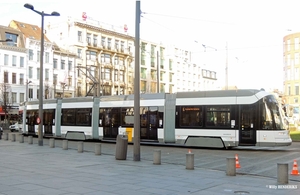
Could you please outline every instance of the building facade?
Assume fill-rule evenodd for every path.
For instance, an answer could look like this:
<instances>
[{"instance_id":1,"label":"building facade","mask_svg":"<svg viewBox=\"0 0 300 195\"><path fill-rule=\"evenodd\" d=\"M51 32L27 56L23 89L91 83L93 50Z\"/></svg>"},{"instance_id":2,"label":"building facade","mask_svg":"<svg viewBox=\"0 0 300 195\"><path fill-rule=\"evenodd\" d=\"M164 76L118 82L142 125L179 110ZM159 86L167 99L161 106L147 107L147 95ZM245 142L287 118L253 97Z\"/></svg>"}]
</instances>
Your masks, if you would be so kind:
<instances>
[{"instance_id":1,"label":"building facade","mask_svg":"<svg viewBox=\"0 0 300 195\"><path fill-rule=\"evenodd\" d=\"M299 73L300 65L300 33L294 33L288 35L283 38L283 63L284 61L283 67L284 73L283 77L284 98L285 104L299 104L300 96L299 90L300 80L300 71Z\"/></svg>"},{"instance_id":2,"label":"building facade","mask_svg":"<svg viewBox=\"0 0 300 195\"><path fill-rule=\"evenodd\" d=\"M27 63L27 50L25 47L24 40L23 36L21 32L12 28L4 26L0 26L0 83L0 111L1 121L5 118L12 120L18 120L19 110L19 104L25 101L26 97L26 79L27 69L26 71ZM12 40L8 42L2 42L7 39Z\"/></svg>"},{"instance_id":3,"label":"building facade","mask_svg":"<svg viewBox=\"0 0 300 195\"><path fill-rule=\"evenodd\" d=\"M25 78L28 90L28 96L25 96L30 100L38 100L39 98L40 68L40 62L41 34L41 30L38 26L17 21L12 20L9 25L10 27L15 29L19 31L23 34L24 38L24 44L28 51L26 73ZM44 71L43 72L43 84L44 82L43 91L43 99L49 99L50 97L54 97L54 95L50 93L50 88L53 88L53 45L51 41L44 35L44 46L43 67Z\"/></svg>"},{"instance_id":4,"label":"building facade","mask_svg":"<svg viewBox=\"0 0 300 195\"><path fill-rule=\"evenodd\" d=\"M76 66L76 96L91 96L110 95L129 94L133 93L133 67L134 39L132 36L112 30L105 29L88 21L78 20L70 18L67 21L58 25L48 25L47 30L47 36L49 37L58 44L58 46L72 53L77 53Z\"/></svg>"}]
</instances>

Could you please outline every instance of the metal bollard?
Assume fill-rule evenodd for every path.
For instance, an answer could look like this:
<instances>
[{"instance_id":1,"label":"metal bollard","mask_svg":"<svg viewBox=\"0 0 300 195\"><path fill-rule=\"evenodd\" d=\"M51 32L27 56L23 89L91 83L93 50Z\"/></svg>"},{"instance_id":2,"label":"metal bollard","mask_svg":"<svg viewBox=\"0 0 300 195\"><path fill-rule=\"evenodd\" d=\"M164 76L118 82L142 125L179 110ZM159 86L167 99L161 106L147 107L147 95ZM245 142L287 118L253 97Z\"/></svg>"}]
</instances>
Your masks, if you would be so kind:
<instances>
[{"instance_id":1,"label":"metal bollard","mask_svg":"<svg viewBox=\"0 0 300 195\"><path fill-rule=\"evenodd\" d=\"M20 134L19 137L19 143L24 143L24 135Z\"/></svg>"},{"instance_id":2,"label":"metal bollard","mask_svg":"<svg viewBox=\"0 0 300 195\"><path fill-rule=\"evenodd\" d=\"M84 145L84 143L82 142L78 142L78 153L83 153Z\"/></svg>"},{"instance_id":3,"label":"metal bollard","mask_svg":"<svg viewBox=\"0 0 300 195\"><path fill-rule=\"evenodd\" d=\"M49 147L51 148L55 148L55 139L54 138L50 138L49 143Z\"/></svg>"},{"instance_id":4,"label":"metal bollard","mask_svg":"<svg viewBox=\"0 0 300 195\"><path fill-rule=\"evenodd\" d=\"M234 158L227 158L226 175L229 176L236 176L236 159Z\"/></svg>"},{"instance_id":5,"label":"metal bollard","mask_svg":"<svg viewBox=\"0 0 300 195\"><path fill-rule=\"evenodd\" d=\"M8 133L3 133L3 138L6 142L8 139Z\"/></svg>"},{"instance_id":6,"label":"metal bollard","mask_svg":"<svg viewBox=\"0 0 300 195\"><path fill-rule=\"evenodd\" d=\"M155 149L153 155L153 164L156 165L160 165L161 163L161 150L157 149Z\"/></svg>"},{"instance_id":7,"label":"metal bollard","mask_svg":"<svg viewBox=\"0 0 300 195\"><path fill-rule=\"evenodd\" d=\"M117 137L116 148L115 159L118 160L126 160L127 156L128 140L128 139L127 135L118 135Z\"/></svg>"},{"instance_id":8,"label":"metal bollard","mask_svg":"<svg viewBox=\"0 0 300 195\"><path fill-rule=\"evenodd\" d=\"M288 164L286 163L277 163L277 183L280 184L288 184Z\"/></svg>"},{"instance_id":9,"label":"metal bollard","mask_svg":"<svg viewBox=\"0 0 300 195\"><path fill-rule=\"evenodd\" d=\"M33 144L33 136L28 136L28 144Z\"/></svg>"},{"instance_id":10,"label":"metal bollard","mask_svg":"<svg viewBox=\"0 0 300 195\"><path fill-rule=\"evenodd\" d=\"M62 149L64 150L68 150L68 140L63 140L63 145Z\"/></svg>"},{"instance_id":11,"label":"metal bollard","mask_svg":"<svg viewBox=\"0 0 300 195\"><path fill-rule=\"evenodd\" d=\"M95 155L101 155L101 143L95 143Z\"/></svg>"},{"instance_id":12,"label":"metal bollard","mask_svg":"<svg viewBox=\"0 0 300 195\"><path fill-rule=\"evenodd\" d=\"M11 142L15 142L16 140L16 134L12 133L14 134L11 134Z\"/></svg>"},{"instance_id":13,"label":"metal bollard","mask_svg":"<svg viewBox=\"0 0 300 195\"><path fill-rule=\"evenodd\" d=\"M191 170L195 169L194 168L194 154L189 152L189 153L186 154L186 169Z\"/></svg>"}]
</instances>

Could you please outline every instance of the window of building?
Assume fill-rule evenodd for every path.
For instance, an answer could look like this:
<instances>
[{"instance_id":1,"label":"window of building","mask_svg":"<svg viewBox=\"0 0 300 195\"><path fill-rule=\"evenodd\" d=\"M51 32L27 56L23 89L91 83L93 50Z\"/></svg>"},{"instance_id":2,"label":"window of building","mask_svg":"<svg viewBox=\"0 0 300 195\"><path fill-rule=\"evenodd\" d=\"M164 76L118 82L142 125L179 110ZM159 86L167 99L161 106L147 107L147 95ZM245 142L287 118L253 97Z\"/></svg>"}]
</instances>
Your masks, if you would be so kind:
<instances>
[{"instance_id":1,"label":"window of building","mask_svg":"<svg viewBox=\"0 0 300 195\"><path fill-rule=\"evenodd\" d=\"M72 86L72 76L69 76L68 79L68 86Z\"/></svg>"},{"instance_id":2,"label":"window of building","mask_svg":"<svg viewBox=\"0 0 300 195\"><path fill-rule=\"evenodd\" d=\"M80 31L78 31L78 41L81 42L82 42L82 32Z\"/></svg>"},{"instance_id":3,"label":"window of building","mask_svg":"<svg viewBox=\"0 0 300 195\"><path fill-rule=\"evenodd\" d=\"M287 40L287 51L290 51L290 47L291 41L289 40Z\"/></svg>"},{"instance_id":4,"label":"window of building","mask_svg":"<svg viewBox=\"0 0 300 195\"><path fill-rule=\"evenodd\" d=\"M4 83L8 83L9 82L8 79L9 81L8 76L8 72L4 72Z\"/></svg>"},{"instance_id":5,"label":"window of building","mask_svg":"<svg viewBox=\"0 0 300 195\"><path fill-rule=\"evenodd\" d=\"M111 55L109 54L101 54L101 62L104 63L111 63Z\"/></svg>"},{"instance_id":6,"label":"window of building","mask_svg":"<svg viewBox=\"0 0 300 195\"><path fill-rule=\"evenodd\" d=\"M98 36L97 35L93 35L93 46L96 47L97 47L98 43Z\"/></svg>"},{"instance_id":7,"label":"window of building","mask_svg":"<svg viewBox=\"0 0 300 195\"><path fill-rule=\"evenodd\" d=\"M82 58L82 50L81 49L77 49L77 54L78 58Z\"/></svg>"},{"instance_id":8,"label":"window of building","mask_svg":"<svg viewBox=\"0 0 300 195\"><path fill-rule=\"evenodd\" d=\"M141 73L140 77L141 75L141 79L146 79L147 77L147 69L145 68L141 68Z\"/></svg>"},{"instance_id":9,"label":"window of building","mask_svg":"<svg viewBox=\"0 0 300 195\"><path fill-rule=\"evenodd\" d=\"M17 46L17 43L18 35L10 33L5 32L6 39L10 39L13 41L6 42L7 45L12 46Z\"/></svg>"},{"instance_id":10,"label":"window of building","mask_svg":"<svg viewBox=\"0 0 300 195\"><path fill-rule=\"evenodd\" d=\"M299 86L297 84L295 87L295 95L299 95Z\"/></svg>"},{"instance_id":11,"label":"window of building","mask_svg":"<svg viewBox=\"0 0 300 195\"><path fill-rule=\"evenodd\" d=\"M20 67L24 67L24 57L20 57Z\"/></svg>"},{"instance_id":12,"label":"window of building","mask_svg":"<svg viewBox=\"0 0 300 195\"><path fill-rule=\"evenodd\" d=\"M50 59L49 61L49 52L45 52L45 63L49 63Z\"/></svg>"},{"instance_id":13,"label":"window of building","mask_svg":"<svg viewBox=\"0 0 300 195\"><path fill-rule=\"evenodd\" d=\"M104 79L109 80L111 80L111 69L107 68L105 68L104 75Z\"/></svg>"},{"instance_id":14,"label":"window of building","mask_svg":"<svg viewBox=\"0 0 300 195\"><path fill-rule=\"evenodd\" d=\"M18 103L24 102L25 98L25 94L24 93L20 93L20 102Z\"/></svg>"},{"instance_id":15,"label":"window of building","mask_svg":"<svg viewBox=\"0 0 300 195\"><path fill-rule=\"evenodd\" d=\"M124 52L124 48L125 50L124 45L124 41L121 41L121 52Z\"/></svg>"},{"instance_id":16,"label":"window of building","mask_svg":"<svg viewBox=\"0 0 300 195\"><path fill-rule=\"evenodd\" d=\"M106 46L106 37L101 37L101 45L104 49Z\"/></svg>"},{"instance_id":17,"label":"window of building","mask_svg":"<svg viewBox=\"0 0 300 195\"><path fill-rule=\"evenodd\" d=\"M40 68L37 68L37 75L36 73L37 76L38 81L40 78Z\"/></svg>"},{"instance_id":18,"label":"window of building","mask_svg":"<svg viewBox=\"0 0 300 195\"><path fill-rule=\"evenodd\" d=\"M53 68L56 69L57 69L57 62L58 60L54 58L53 61Z\"/></svg>"},{"instance_id":19,"label":"window of building","mask_svg":"<svg viewBox=\"0 0 300 195\"><path fill-rule=\"evenodd\" d=\"M119 77L119 81L122 82L124 82L124 71L120 71L119 73L120 73Z\"/></svg>"},{"instance_id":20,"label":"window of building","mask_svg":"<svg viewBox=\"0 0 300 195\"><path fill-rule=\"evenodd\" d=\"M72 69L72 61L68 61L68 70L71 71Z\"/></svg>"},{"instance_id":21,"label":"window of building","mask_svg":"<svg viewBox=\"0 0 300 195\"><path fill-rule=\"evenodd\" d=\"M78 83L77 86L77 94L79 98L82 94L81 93L81 85L80 87L81 83Z\"/></svg>"},{"instance_id":22,"label":"window of building","mask_svg":"<svg viewBox=\"0 0 300 195\"><path fill-rule=\"evenodd\" d=\"M87 54L87 59L90 60L91 60L95 61L96 59L96 55L98 54L94 51L87 51L86 56Z\"/></svg>"},{"instance_id":23,"label":"window of building","mask_svg":"<svg viewBox=\"0 0 300 195\"><path fill-rule=\"evenodd\" d=\"M17 103L17 93L13 92L12 93L12 103Z\"/></svg>"},{"instance_id":24,"label":"window of building","mask_svg":"<svg viewBox=\"0 0 300 195\"><path fill-rule=\"evenodd\" d=\"M114 73L114 81L118 81L118 70L115 70Z\"/></svg>"},{"instance_id":25,"label":"window of building","mask_svg":"<svg viewBox=\"0 0 300 195\"><path fill-rule=\"evenodd\" d=\"M49 69L45 69L45 80L48 81L49 79Z\"/></svg>"},{"instance_id":26,"label":"window of building","mask_svg":"<svg viewBox=\"0 0 300 195\"><path fill-rule=\"evenodd\" d=\"M107 40L108 46L107 44L108 49L111 49L112 45L111 44L111 38L108 38L108 42Z\"/></svg>"},{"instance_id":27,"label":"window of building","mask_svg":"<svg viewBox=\"0 0 300 195\"><path fill-rule=\"evenodd\" d=\"M37 51L37 62L40 62L40 51Z\"/></svg>"},{"instance_id":28,"label":"window of building","mask_svg":"<svg viewBox=\"0 0 300 195\"><path fill-rule=\"evenodd\" d=\"M20 74L20 85L23 85L24 83L24 74Z\"/></svg>"},{"instance_id":29,"label":"window of building","mask_svg":"<svg viewBox=\"0 0 300 195\"><path fill-rule=\"evenodd\" d=\"M16 79L17 81L16 77L16 73L12 73L12 84L16 84Z\"/></svg>"},{"instance_id":30,"label":"window of building","mask_svg":"<svg viewBox=\"0 0 300 195\"><path fill-rule=\"evenodd\" d=\"M14 56L13 54L12 59L12 66L16 66L17 64L17 56Z\"/></svg>"},{"instance_id":31,"label":"window of building","mask_svg":"<svg viewBox=\"0 0 300 195\"><path fill-rule=\"evenodd\" d=\"M33 89L31 88L29 88L28 94L28 98L32 99L33 97Z\"/></svg>"},{"instance_id":32,"label":"window of building","mask_svg":"<svg viewBox=\"0 0 300 195\"><path fill-rule=\"evenodd\" d=\"M115 40L115 48L118 52L119 48L119 40Z\"/></svg>"},{"instance_id":33,"label":"window of building","mask_svg":"<svg viewBox=\"0 0 300 195\"><path fill-rule=\"evenodd\" d=\"M87 42L90 46L91 42L91 34L87 33Z\"/></svg>"},{"instance_id":34,"label":"window of building","mask_svg":"<svg viewBox=\"0 0 300 195\"><path fill-rule=\"evenodd\" d=\"M9 63L9 55L8 54L4 54L4 65L8 65Z\"/></svg>"},{"instance_id":35,"label":"window of building","mask_svg":"<svg viewBox=\"0 0 300 195\"><path fill-rule=\"evenodd\" d=\"M33 68L31 67L29 67L29 78L33 78Z\"/></svg>"},{"instance_id":36,"label":"window of building","mask_svg":"<svg viewBox=\"0 0 300 195\"><path fill-rule=\"evenodd\" d=\"M29 60L33 60L33 58L34 54L32 49L29 49Z\"/></svg>"},{"instance_id":37,"label":"window of building","mask_svg":"<svg viewBox=\"0 0 300 195\"><path fill-rule=\"evenodd\" d=\"M65 60L61 60L61 70L64 70L65 68Z\"/></svg>"},{"instance_id":38,"label":"window of building","mask_svg":"<svg viewBox=\"0 0 300 195\"><path fill-rule=\"evenodd\" d=\"M56 85L57 85L58 77L58 75L57 74L53 74L53 84Z\"/></svg>"}]
</instances>

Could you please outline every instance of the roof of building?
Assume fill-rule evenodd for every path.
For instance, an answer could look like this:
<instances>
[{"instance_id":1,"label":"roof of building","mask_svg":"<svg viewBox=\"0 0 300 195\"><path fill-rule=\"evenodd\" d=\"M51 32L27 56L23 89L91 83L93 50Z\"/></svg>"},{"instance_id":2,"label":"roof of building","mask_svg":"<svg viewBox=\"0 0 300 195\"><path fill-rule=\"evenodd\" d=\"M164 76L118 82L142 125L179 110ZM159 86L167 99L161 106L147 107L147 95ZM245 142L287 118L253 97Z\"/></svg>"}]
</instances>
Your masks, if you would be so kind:
<instances>
[{"instance_id":1,"label":"roof of building","mask_svg":"<svg viewBox=\"0 0 300 195\"><path fill-rule=\"evenodd\" d=\"M9 25L9 27L11 27L15 29L17 29L22 32L25 37L28 38L39 40L41 40L41 28L39 26L22 22L16 21L17 20L12 20ZM51 42L47 37L44 32L44 41Z\"/></svg>"}]
</instances>

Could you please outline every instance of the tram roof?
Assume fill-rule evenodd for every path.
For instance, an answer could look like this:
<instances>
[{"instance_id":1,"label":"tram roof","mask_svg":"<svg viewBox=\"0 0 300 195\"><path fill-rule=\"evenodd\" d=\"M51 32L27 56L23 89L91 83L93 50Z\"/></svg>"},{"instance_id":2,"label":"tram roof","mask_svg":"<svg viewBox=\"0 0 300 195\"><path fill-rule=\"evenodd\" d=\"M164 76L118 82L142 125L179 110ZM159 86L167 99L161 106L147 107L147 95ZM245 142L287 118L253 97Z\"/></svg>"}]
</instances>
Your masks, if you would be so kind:
<instances>
[{"instance_id":1,"label":"tram roof","mask_svg":"<svg viewBox=\"0 0 300 195\"><path fill-rule=\"evenodd\" d=\"M241 89L239 90L221 90L203 91L184 92L180 92L176 93L176 98L192 98L199 97L197 98L206 97L239 97L248 96L252 96L263 90L251 89Z\"/></svg>"}]
</instances>

